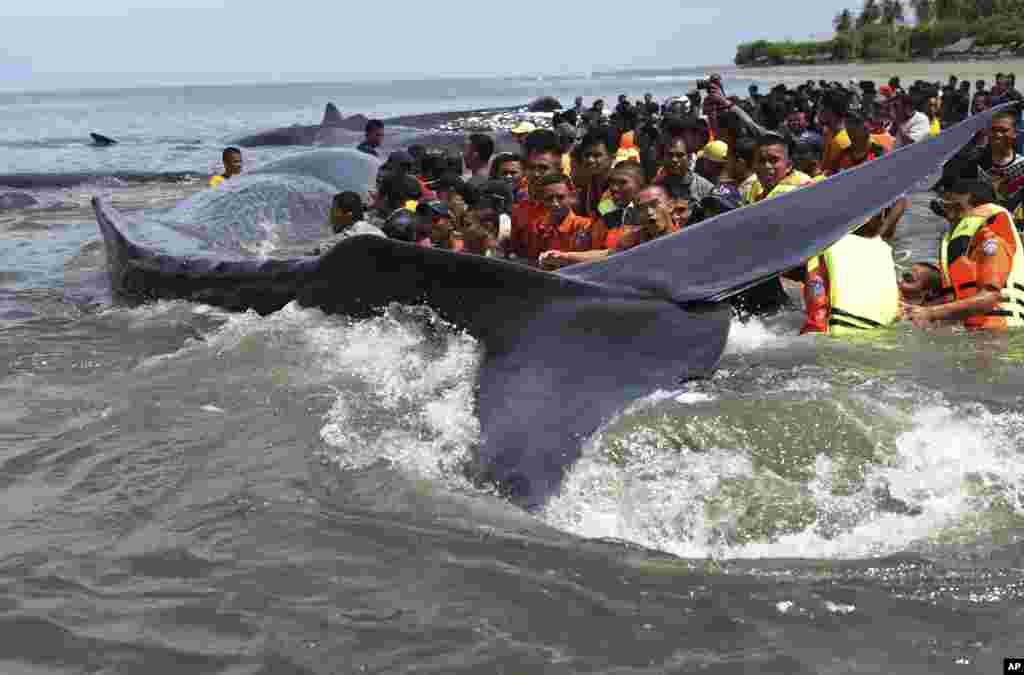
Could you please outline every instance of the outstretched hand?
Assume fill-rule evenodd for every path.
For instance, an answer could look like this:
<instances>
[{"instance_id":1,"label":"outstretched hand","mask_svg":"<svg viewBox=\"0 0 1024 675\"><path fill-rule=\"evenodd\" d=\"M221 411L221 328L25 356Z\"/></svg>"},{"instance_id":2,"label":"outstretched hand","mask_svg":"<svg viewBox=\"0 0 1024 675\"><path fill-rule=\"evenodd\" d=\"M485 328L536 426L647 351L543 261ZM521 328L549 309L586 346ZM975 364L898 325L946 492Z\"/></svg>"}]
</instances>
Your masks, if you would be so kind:
<instances>
[{"instance_id":1,"label":"outstretched hand","mask_svg":"<svg viewBox=\"0 0 1024 675\"><path fill-rule=\"evenodd\" d=\"M901 314L904 320L909 320L918 328L928 328L934 320L930 307L902 302L900 304Z\"/></svg>"}]
</instances>

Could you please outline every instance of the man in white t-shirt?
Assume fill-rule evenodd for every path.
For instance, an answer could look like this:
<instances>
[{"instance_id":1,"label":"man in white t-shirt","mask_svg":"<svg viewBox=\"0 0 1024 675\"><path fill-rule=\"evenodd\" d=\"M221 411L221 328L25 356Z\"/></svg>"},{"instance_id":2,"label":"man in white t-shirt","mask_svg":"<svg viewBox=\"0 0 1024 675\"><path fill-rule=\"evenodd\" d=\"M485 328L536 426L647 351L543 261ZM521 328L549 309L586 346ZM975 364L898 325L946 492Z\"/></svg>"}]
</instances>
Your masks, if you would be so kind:
<instances>
[{"instance_id":1,"label":"man in white t-shirt","mask_svg":"<svg viewBox=\"0 0 1024 675\"><path fill-rule=\"evenodd\" d=\"M926 108L928 99L923 96L912 97L906 94L894 96L893 107L893 115L897 132L896 136L897 144L900 147L927 139L930 135L931 122L924 110Z\"/></svg>"}]
</instances>

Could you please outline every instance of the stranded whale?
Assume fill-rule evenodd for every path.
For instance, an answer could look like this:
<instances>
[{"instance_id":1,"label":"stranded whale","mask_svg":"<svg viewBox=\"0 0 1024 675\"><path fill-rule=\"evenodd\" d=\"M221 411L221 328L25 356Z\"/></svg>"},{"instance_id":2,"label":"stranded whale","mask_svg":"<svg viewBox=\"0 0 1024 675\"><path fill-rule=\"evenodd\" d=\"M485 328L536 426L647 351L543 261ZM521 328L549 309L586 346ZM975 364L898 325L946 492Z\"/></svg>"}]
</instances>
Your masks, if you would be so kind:
<instances>
[{"instance_id":1,"label":"stranded whale","mask_svg":"<svg viewBox=\"0 0 1024 675\"><path fill-rule=\"evenodd\" d=\"M916 187L990 122L992 111L972 118L936 137L812 186L751 207L733 211L601 261L549 273L505 261L416 246L366 235L344 240L322 256L287 260L233 261L164 255L126 240L121 215L103 199L93 200L115 294L138 300L180 298L235 309L270 313L293 301L331 313L368 317L391 303L427 304L446 320L476 336L484 348L477 399L482 436L478 452L479 470L505 487L512 498L528 508L539 507L559 489L565 470L580 457L581 442L629 403L657 389L674 387L683 379L706 375L716 367L727 341L732 312L720 301L801 263L836 242L882 208Z\"/></svg>"},{"instance_id":2,"label":"stranded whale","mask_svg":"<svg viewBox=\"0 0 1024 675\"><path fill-rule=\"evenodd\" d=\"M117 144L117 141L104 135L93 132L89 134L95 146L104 147Z\"/></svg>"},{"instance_id":3,"label":"stranded whale","mask_svg":"<svg viewBox=\"0 0 1024 675\"><path fill-rule=\"evenodd\" d=\"M267 130L235 139L230 143L244 147L297 145L353 146L357 143L369 118L361 113L344 117L333 103L327 103L321 123L313 125L295 125ZM385 126L407 127L411 129L426 130L437 128L453 121L485 113L494 114L510 113L522 107L505 107L492 109L405 115L383 119ZM460 135L458 143L463 143Z\"/></svg>"}]
</instances>

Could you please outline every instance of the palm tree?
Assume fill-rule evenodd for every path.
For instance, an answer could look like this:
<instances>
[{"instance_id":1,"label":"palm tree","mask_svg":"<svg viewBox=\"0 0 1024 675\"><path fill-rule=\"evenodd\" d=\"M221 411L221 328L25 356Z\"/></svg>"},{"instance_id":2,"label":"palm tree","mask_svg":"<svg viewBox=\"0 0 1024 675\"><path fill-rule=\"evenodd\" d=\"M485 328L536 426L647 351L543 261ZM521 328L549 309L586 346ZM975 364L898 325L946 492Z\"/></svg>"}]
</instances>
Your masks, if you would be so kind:
<instances>
[{"instance_id":1,"label":"palm tree","mask_svg":"<svg viewBox=\"0 0 1024 675\"><path fill-rule=\"evenodd\" d=\"M881 11L881 20L883 24L889 26L891 30L898 23L904 23L905 19L903 4L898 0L882 0Z\"/></svg>"},{"instance_id":2,"label":"palm tree","mask_svg":"<svg viewBox=\"0 0 1024 675\"><path fill-rule=\"evenodd\" d=\"M959 19L962 13L961 0L934 0L933 9L933 14L938 20L943 21L954 19Z\"/></svg>"},{"instance_id":3,"label":"palm tree","mask_svg":"<svg viewBox=\"0 0 1024 675\"><path fill-rule=\"evenodd\" d=\"M918 25L925 26L930 23L933 15L933 0L911 0L911 5L913 9Z\"/></svg>"},{"instance_id":4,"label":"palm tree","mask_svg":"<svg viewBox=\"0 0 1024 675\"><path fill-rule=\"evenodd\" d=\"M857 18L856 25L858 29L863 29L864 27L878 22L882 15L881 10L876 0L865 0L863 8Z\"/></svg>"},{"instance_id":5,"label":"palm tree","mask_svg":"<svg viewBox=\"0 0 1024 675\"><path fill-rule=\"evenodd\" d=\"M848 33L852 28L854 20L852 13L849 9L844 9L834 18L833 23L836 32L842 34Z\"/></svg>"}]
</instances>

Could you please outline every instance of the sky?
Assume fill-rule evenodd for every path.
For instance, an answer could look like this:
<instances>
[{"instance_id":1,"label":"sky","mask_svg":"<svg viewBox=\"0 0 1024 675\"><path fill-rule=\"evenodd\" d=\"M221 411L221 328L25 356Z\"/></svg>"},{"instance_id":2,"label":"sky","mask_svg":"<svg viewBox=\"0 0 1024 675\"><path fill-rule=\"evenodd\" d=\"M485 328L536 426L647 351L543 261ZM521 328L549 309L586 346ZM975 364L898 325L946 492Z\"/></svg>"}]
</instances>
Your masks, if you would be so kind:
<instances>
[{"instance_id":1,"label":"sky","mask_svg":"<svg viewBox=\"0 0 1024 675\"><path fill-rule=\"evenodd\" d=\"M628 2L526 0L504 1L473 0L364 2L349 0L38 0L26 2L0 2L0 90L249 82L344 81L582 73L630 68L680 67L731 63L737 43L758 39L801 39L829 37L833 15L853 3L836 0L780 4L738 0L632 0Z\"/></svg>"}]
</instances>

